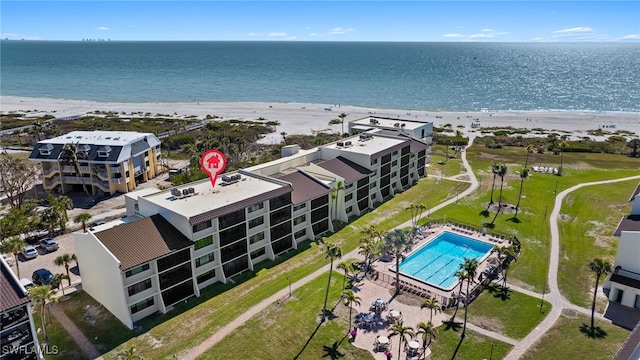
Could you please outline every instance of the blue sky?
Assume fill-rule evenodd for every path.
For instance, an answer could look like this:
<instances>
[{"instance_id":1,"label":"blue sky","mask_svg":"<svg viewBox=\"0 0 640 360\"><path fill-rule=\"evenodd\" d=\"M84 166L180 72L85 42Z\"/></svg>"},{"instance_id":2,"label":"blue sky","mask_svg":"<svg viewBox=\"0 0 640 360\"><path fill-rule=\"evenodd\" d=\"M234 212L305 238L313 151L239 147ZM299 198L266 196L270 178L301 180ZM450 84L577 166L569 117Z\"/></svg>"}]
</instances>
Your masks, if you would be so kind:
<instances>
[{"instance_id":1,"label":"blue sky","mask_svg":"<svg viewBox=\"0 0 640 360\"><path fill-rule=\"evenodd\" d=\"M37 40L81 40L85 38L120 40L244 40L267 41L280 40L303 41L472 41L510 42L605 41L640 41L640 1L386 1L128 1L4 1L0 2L1 38Z\"/></svg>"}]
</instances>

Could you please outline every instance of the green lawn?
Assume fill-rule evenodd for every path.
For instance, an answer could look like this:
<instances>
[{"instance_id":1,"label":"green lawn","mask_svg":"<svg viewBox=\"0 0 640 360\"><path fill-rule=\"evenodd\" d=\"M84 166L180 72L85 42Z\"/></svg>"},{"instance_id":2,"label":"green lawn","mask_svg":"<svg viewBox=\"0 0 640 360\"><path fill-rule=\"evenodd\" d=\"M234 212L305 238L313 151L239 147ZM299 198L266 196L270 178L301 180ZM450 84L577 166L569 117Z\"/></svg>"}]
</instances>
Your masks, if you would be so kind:
<instances>
[{"instance_id":1,"label":"green lawn","mask_svg":"<svg viewBox=\"0 0 640 360\"><path fill-rule=\"evenodd\" d=\"M436 337L436 341L431 345L432 353L429 360L450 360L454 358L453 355L455 353L455 360L468 360L489 359L492 354L492 359L503 359L512 347L510 344L504 343L471 331L467 329L465 339L460 344L460 336L462 324L458 327L452 328L444 324L438 327L438 333Z\"/></svg>"},{"instance_id":2,"label":"green lawn","mask_svg":"<svg viewBox=\"0 0 640 360\"><path fill-rule=\"evenodd\" d=\"M614 184L591 186L582 188L568 195L565 199L561 212L563 220L559 222L559 226L561 241L561 249L558 277L558 281L560 289L567 299L579 306L587 307L591 306L595 276L588 268L588 262L597 256L608 260L613 264L617 247L617 239L612 235L621 218L629 213L630 207L628 200L630 195L638 184L638 179ZM606 303L599 304L599 310L603 310ZM594 211L595 207L601 211Z\"/></svg>"},{"instance_id":3,"label":"green lawn","mask_svg":"<svg viewBox=\"0 0 640 360\"><path fill-rule=\"evenodd\" d=\"M430 164L429 171L430 174L438 177L449 177L465 172L459 153L455 158L450 158L446 161L446 147L443 145L433 145L432 150L432 160ZM455 151L449 149L449 156L453 155Z\"/></svg>"},{"instance_id":4,"label":"green lawn","mask_svg":"<svg viewBox=\"0 0 640 360\"><path fill-rule=\"evenodd\" d=\"M469 305L468 321L473 324L502 334L513 339L522 339L542 321L547 315L551 309L551 304L545 301L541 313L540 308L541 299L533 297L514 291L509 290L506 292L501 291L502 287L492 284L476 299ZM457 315L463 317L462 308Z\"/></svg>"},{"instance_id":5,"label":"green lawn","mask_svg":"<svg viewBox=\"0 0 640 360\"><path fill-rule=\"evenodd\" d=\"M49 342L48 347L44 347L44 336L42 332L37 335L41 346L46 350L44 356L45 359L67 359L71 360L80 359L87 359L81 351L74 340L60 324L55 317L47 312L45 316L48 324L47 326L47 330ZM41 319L39 311L33 311L33 317L35 328L38 329L42 327ZM58 306L58 304L53 304L53 306ZM49 319L51 322L49 325Z\"/></svg>"},{"instance_id":6,"label":"green lawn","mask_svg":"<svg viewBox=\"0 0 640 360\"><path fill-rule=\"evenodd\" d=\"M590 318L586 316L569 317L565 316L561 316L551 329L522 357L523 360L532 359L611 359L628 336L630 332L617 326L596 321L596 327L599 327L603 332L600 337L593 338L588 336L584 329L588 331L590 324Z\"/></svg>"}]
</instances>

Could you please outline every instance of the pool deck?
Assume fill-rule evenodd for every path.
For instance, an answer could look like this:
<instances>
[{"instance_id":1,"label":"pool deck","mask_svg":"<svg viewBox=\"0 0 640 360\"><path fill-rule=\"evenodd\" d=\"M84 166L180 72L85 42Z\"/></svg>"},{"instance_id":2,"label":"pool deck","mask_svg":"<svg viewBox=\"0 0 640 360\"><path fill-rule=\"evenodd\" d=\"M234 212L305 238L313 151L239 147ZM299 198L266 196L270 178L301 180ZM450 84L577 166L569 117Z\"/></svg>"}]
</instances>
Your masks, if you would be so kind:
<instances>
[{"instance_id":1,"label":"pool deck","mask_svg":"<svg viewBox=\"0 0 640 360\"><path fill-rule=\"evenodd\" d=\"M399 301L392 295L395 288L395 272L390 270L390 266L395 265L395 258L387 256L372 263L373 274L355 283L353 289L357 296L361 298L361 304L353 307L354 316L367 314L374 315L374 325L369 328L359 322L357 336L353 344L358 347L370 351L373 355L374 359L385 360L384 351L376 349L375 342L378 336L389 336L389 329L393 321L388 317L391 310L399 311L402 315L403 325L415 328L420 321L429 321L429 310L421 309L419 305L409 305ZM424 235L417 237L413 248L416 249L429 242L445 231L465 236L495 246L506 246L509 242L504 239L450 224L440 224L440 225L422 229ZM460 287L456 286L452 291L445 291L400 274L400 279L404 288L402 292L412 292L418 296L427 295L436 298L442 306L444 298L450 304L449 299L454 298L452 294ZM450 316L442 312L433 314L432 322L436 327L449 320ZM489 255L479 264L477 273L480 274L491 265L491 258L497 259L497 255ZM420 344L420 352L414 356L409 356L403 348L402 359L424 359L422 352L422 341L416 337L415 338ZM377 312L373 310L372 304L376 299L380 299L388 303L386 309ZM397 358L399 342L398 336L390 339L393 359Z\"/></svg>"}]
</instances>

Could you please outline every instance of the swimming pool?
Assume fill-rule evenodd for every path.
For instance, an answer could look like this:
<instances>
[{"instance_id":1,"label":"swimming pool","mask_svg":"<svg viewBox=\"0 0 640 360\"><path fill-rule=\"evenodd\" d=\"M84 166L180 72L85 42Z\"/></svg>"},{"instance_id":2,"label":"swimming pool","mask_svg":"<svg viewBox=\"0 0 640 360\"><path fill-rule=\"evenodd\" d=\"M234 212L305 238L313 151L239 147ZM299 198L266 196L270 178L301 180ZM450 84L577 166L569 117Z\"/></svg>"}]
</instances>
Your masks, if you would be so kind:
<instances>
[{"instance_id":1,"label":"swimming pool","mask_svg":"<svg viewBox=\"0 0 640 360\"><path fill-rule=\"evenodd\" d=\"M492 250L493 245L481 242L458 234L447 232L443 232L434 239L421 247L412 253L403 261L399 265L400 273L415 279L425 282L430 285L447 291L453 289L458 280L455 274L459 269L460 264L464 263L464 258L476 258L479 262Z\"/></svg>"}]
</instances>

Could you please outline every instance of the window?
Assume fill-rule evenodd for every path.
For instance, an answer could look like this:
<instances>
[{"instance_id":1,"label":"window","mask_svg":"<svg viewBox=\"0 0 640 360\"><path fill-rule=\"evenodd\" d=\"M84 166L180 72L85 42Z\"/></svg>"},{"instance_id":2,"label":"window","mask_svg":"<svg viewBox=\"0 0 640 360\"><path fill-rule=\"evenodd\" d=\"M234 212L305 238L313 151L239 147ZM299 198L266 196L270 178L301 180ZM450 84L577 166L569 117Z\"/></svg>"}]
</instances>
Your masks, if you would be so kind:
<instances>
[{"instance_id":1,"label":"window","mask_svg":"<svg viewBox=\"0 0 640 360\"><path fill-rule=\"evenodd\" d=\"M213 269L211 270L206 272L198 276L197 277L197 283L200 284L215 277L216 276L215 269Z\"/></svg>"},{"instance_id":2,"label":"window","mask_svg":"<svg viewBox=\"0 0 640 360\"><path fill-rule=\"evenodd\" d=\"M152 287L151 279L147 279L145 280L135 284L128 287L128 296L132 296Z\"/></svg>"},{"instance_id":3,"label":"window","mask_svg":"<svg viewBox=\"0 0 640 360\"><path fill-rule=\"evenodd\" d=\"M351 194L346 195L344 199L345 202L347 202L351 200L352 200L353 196L352 192Z\"/></svg>"},{"instance_id":4,"label":"window","mask_svg":"<svg viewBox=\"0 0 640 360\"><path fill-rule=\"evenodd\" d=\"M353 187L354 183L353 182L345 185L345 189L349 189Z\"/></svg>"},{"instance_id":5,"label":"window","mask_svg":"<svg viewBox=\"0 0 640 360\"><path fill-rule=\"evenodd\" d=\"M271 210L279 209L280 208L291 203L291 193L287 193L285 194L269 200Z\"/></svg>"},{"instance_id":6,"label":"window","mask_svg":"<svg viewBox=\"0 0 640 360\"><path fill-rule=\"evenodd\" d=\"M250 244L252 244L256 243L265 239L265 235L264 231L250 236L249 240Z\"/></svg>"},{"instance_id":7,"label":"window","mask_svg":"<svg viewBox=\"0 0 640 360\"><path fill-rule=\"evenodd\" d=\"M238 224L246 220L244 208L240 210L236 211L219 217L218 221L220 230L225 229Z\"/></svg>"},{"instance_id":8,"label":"window","mask_svg":"<svg viewBox=\"0 0 640 360\"><path fill-rule=\"evenodd\" d=\"M297 211L306 207L306 203L302 203L297 205L296 204L293 208L293 211Z\"/></svg>"},{"instance_id":9,"label":"window","mask_svg":"<svg viewBox=\"0 0 640 360\"><path fill-rule=\"evenodd\" d=\"M273 226L279 224L283 222L291 219L291 207L287 206L275 211L271 212L270 217L270 225Z\"/></svg>"},{"instance_id":10,"label":"window","mask_svg":"<svg viewBox=\"0 0 640 360\"><path fill-rule=\"evenodd\" d=\"M294 233L295 240L296 239L298 239L304 236L306 236L306 229L302 229Z\"/></svg>"},{"instance_id":11,"label":"window","mask_svg":"<svg viewBox=\"0 0 640 360\"><path fill-rule=\"evenodd\" d=\"M398 165L398 161L396 160L395 159L392 163L392 166L397 166Z\"/></svg>"},{"instance_id":12,"label":"window","mask_svg":"<svg viewBox=\"0 0 640 360\"><path fill-rule=\"evenodd\" d=\"M328 206L324 206L324 207L316 209L311 212L311 223L315 223L318 221L329 217L329 208Z\"/></svg>"},{"instance_id":13,"label":"window","mask_svg":"<svg viewBox=\"0 0 640 360\"><path fill-rule=\"evenodd\" d=\"M248 208L248 213L251 213L260 210L264 208L264 204L263 202L259 202L261 203L254 204L249 207Z\"/></svg>"},{"instance_id":14,"label":"window","mask_svg":"<svg viewBox=\"0 0 640 360\"><path fill-rule=\"evenodd\" d=\"M395 156L399 153L398 152L397 150L395 151L393 151L392 155Z\"/></svg>"},{"instance_id":15,"label":"window","mask_svg":"<svg viewBox=\"0 0 640 360\"><path fill-rule=\"evenodd\" d=\"M392 171L391 177L394 178L397 176L397 172L395 170L393 173Z\"/></svg>"},{"instance_id":16,"label":"window","mask_svg":"<svg viewBox=\"0 0 640 360\"><path fill-rule=\"evenodd\" d=\"M345 210L347 214L351 213L353 209L353 206L350 206L345 209Z\"/></svg>"},{"instance_id":17,"label":"window","mask_svg":"<svg viewBox=\"0 0 640 360\"><path fill-rule=\"evenodd\" d=\"M196 259L195 262L196 269L197 268L201 266L214 261L214 253L212 252Z\"/></svg>"},{"instance_id":18,"label":"window","mask_svg":"<svg viewBox=\"0 0 640 360\"><path fill-rule=\"evenodd\" d=\"M150 307L154 305L154 301L153 297L149 297L151 298L146 299L135 304L131 306L130 307L131 313L134 314L146 308Z\"/></svg>"},{"instance_id":19,"label":"window","mask_svg":"<svg viewBox=\"0 0 640 360\"><path fill-rule=\"evenodd\" d=\"M328 195L325 195L312 200L311 203L311 208L314 209L315 209L322 206L323 205L328 204L329 200L329 199Z\"/></svg>"},{"instance_id":20,"label":"window","mask_svg":"<svg viewBox=\"0 0 640 360\"><path fill-rule=\"evenodd\" d=\"M293 222L294 222L294 225L297 225L306 221L306 215L302 215L300 216L295 218Z\"/></svg>"},{"instance_id":21,"label":"window","mask_svg":"<svg viewBox=\"0 0 640 360\"><path fill-rule=\"evenodd\" d=\"M242 239L246 237L246 227L243 223L232 228L219 232L220 240L220 248L230 244Z\"/></svg>"},{"instance_id":22,"label":"window","mask_svg":"<svg viewBox=\"0 0 640 360\"><path fill-rule=\"evenodd\" d=\"M376 182L372 182L369 186L370 189L374 189L377 185Z\"/></svg>"},{"instance_id":23,"label":"window","mask_svg":"<svg viewBox=\"0 0 640 360\"><path fill-rule=\"evenodd\" d=\"M212 224L211 220L207 220L193 225L192 229L194 233L197 232L198 232L211 227L212 225Z\"/></svg>"},{"instance_id":24,"label":"window","mask_svg":"<svg viewBox=\"0 0 640 360\"><path fill-rule=\"evenodd\" d=\"M285 222L281 224L273 227L270 230L271 241L273 241L281 238L286 235L290 235L291 233L292 227L291 222Z\"/></svg>"},{"instance_id":25,"label":"window","mask_svg":"<svg viewBox=\"0 0 640 360\"><path fill-rule=\"evenodd\" d=\"M175 285L184 281L192 277L191 263L186 263L184 264L159 274L158 276L161 290L164 290Z\"/></svg>"},{"instance_id":26,"label":"window","mask_svg":"<svg viewBox=\"0 0 640 360\"><path fill-rule=\"evenodd\" d=\"M226 262L230 260L234 259L242 255L246 257L247 251L247 246L246 242L238 242L221 249L222 262Z\"/></svg>"},{"instance_id":27,"label":"window","mask_svg":"<svg viewBox=\"0 0 640 360\"><path fill-rule=\"evenodd\" d=\"M377 159L371 159L370 165L371 164L372 165L377 164Z\"/></svg>"},{"instance_id":28,"label":"window","mask_svg":"<svg viewBox=\"0 0 640 360\"><path fill-rule=\"evenodd\" d=\"M251 259L254 259L259 257L265 254L265 247L258 249L251 252L250 255Z\"/></svg>"},{"instance_id":29,"label":"window","mask_svg":"<svg viewBox=\"0 0 640 360\"><path fill-rule=\"evenodd\" d=\"M125 272L125 275L127 278L137 274L145 271L149 269L150 267L148 263L145 264L129 270Z\"/></svg>"},{"instance_id":30,"label":"window","mask_svg":"<svg viewBox=\"0 0 640 360\"><path fill-rule=\"evenodd\" d=\"M190 249L186 249L157 260L158 271L160 272L165 270L176 266L190 260Z\"/></svg>"},{"instance_id":31,"label":"window","mask_svg":"<svg viewBox=\"0 0 640 360\"><path fill-rule=\"evenodd\" d=\"M264 217L262 216L260 217L249 220L249 229L251 229L263 224L264 224Z\"/></svg>"},{"instance_id":32,"label":"window","mask_svg":"<svg viewBox=\"0 0 640 360\"><path fill-rule=\"evenodd\" d=\"M194 246L194 250L198 250L202 248L213 244L213 235L212 237L211 235L204 238L200 239L196 241Z\"/></svg>"}]
</instances>

